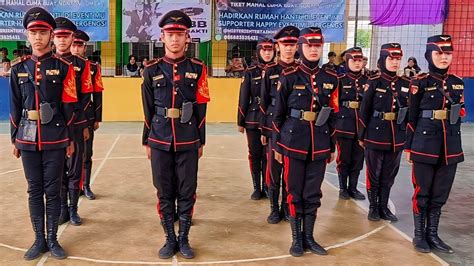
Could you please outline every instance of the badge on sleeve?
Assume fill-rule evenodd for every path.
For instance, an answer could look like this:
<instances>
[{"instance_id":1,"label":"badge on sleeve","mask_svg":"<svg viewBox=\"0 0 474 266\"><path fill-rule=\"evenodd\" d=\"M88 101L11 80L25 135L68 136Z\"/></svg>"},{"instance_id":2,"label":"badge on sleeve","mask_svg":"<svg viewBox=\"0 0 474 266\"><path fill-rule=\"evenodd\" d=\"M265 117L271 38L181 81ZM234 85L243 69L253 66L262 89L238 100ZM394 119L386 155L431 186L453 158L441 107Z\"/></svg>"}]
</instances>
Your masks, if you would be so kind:
<instances>
[{"instance_id":1,"label":"badge on sleeve","mask_svg":"<svg viewBox=\"0 0 474 266\"><path fill-rule=\"evenodd\" d=\"M418 91L419 87L415 85L412 85L410 89L410 90L412 94L416 94Z\"/></svg>"}]
</instances>

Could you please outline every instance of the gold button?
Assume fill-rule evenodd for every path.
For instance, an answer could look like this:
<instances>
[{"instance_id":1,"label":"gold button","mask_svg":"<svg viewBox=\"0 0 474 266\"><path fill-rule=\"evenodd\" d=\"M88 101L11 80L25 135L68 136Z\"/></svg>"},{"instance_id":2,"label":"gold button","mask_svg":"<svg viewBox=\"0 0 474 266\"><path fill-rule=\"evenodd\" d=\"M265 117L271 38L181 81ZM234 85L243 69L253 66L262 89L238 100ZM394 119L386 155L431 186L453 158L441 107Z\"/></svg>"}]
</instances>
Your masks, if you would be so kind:
<instances>
[{"instance_id":1,"label":"gold button","mask_svg":"<svg viewBox=\"0 0 474 266\"><path fill-rule=\"evenodd\" d=\"M41 83L37 82L36 85L39 86L40 84Z\"/></svg>"},{"instance_id":2,"label":"gold button","mask_svg":"<svg viewBox=\"0 0 474 266\"><path fill-rule=\"evenodd\" d=\"M40 70L40 68L37 68L38 73Z\"/></svg>"},{"instance_id":3,"label":"gold button","mask_svg":"<svg viewBox=\"0 0 474 266\"><path fill-rule=\"evenodd\" d=\"M301 96L301 93L298 93L298 96Z\"/></svg>"},{"instance_id":4,"label":"gold button","mask_svg":"<svg viewBox=\"0 0 474 266\"><path fill-rule=\"evenodd\" d=\"M313 85L316 85L316 82L313 82Z\"/></svg>"}]
</instances>

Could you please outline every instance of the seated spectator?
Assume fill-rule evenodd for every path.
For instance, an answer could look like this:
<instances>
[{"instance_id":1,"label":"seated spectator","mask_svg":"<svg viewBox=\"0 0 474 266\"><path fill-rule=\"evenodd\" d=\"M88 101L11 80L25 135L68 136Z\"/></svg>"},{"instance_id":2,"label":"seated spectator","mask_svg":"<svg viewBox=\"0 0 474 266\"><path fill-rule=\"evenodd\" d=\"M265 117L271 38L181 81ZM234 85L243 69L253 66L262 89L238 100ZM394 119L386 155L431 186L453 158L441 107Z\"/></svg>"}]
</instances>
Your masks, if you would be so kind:
<instances>
[{"instance_id":1,"label":"seated spectator","mask_svg":"<svg viewBox=\"0 0 474 266\"><path fill-rule=\"evenodd\" d=\"M123 75L124 76L134 77L138 77L139 75L139 67L137 63L135 55L130 55L129 58L129 62L128 64L124 66Z\"/></svg>"},{"instance_id":2,"label":"seated spectator","mask_svg":"<svg viewBox=\"0 0 474 266\"><path fill-rule=\"evenodd\" d=\"M336 71L337 67L338 67L336 63L335 62L337 56L335 52L332 51L328 53L328 61L327 63L322 65L322 69L325 70L329 69L335 71Z\"/></svg>"},{"instance_id":3,"label":"seated spectator","mask_svg":"<svg viewBox=\"0 0 474 266\"><path fill-rule=\"evenodd\" d=\"M404 69L404 73L403 73L406 77L411 79L412 78L418 74L421 70L417 63L417 62L416 58L412 57L411 56L408 60L408 64Z\"/></svg>"},{"instance_id":4,"label":"seated spectator","mask_svg":"<svg viewBox=\"0 0 474 266\"><path fill-rule=\"evenodd\" d=\"M8 49L6 48L0 48L0 76L9 76L10 66L10 61L7 56L8 56Z\"/></svg>"},{"instance_id":5,"label":"seated spectator","mask_svg":"<svg viewBox=\"0 0 474 266\"><path fill-rule=\"evenodd\" d=\"M147 57L143 57L141 61L141 63L139 69L140 69L139 72L141 77L143 77L143 72L146 65L149 60L149 58Z\"/></svg>"},{"instance_id":6,"label":"seated spectator","mask_svg":"<svg viewBox=\"0 0 474 266\"><path fill-rule=\"evenodd\" d=\"M227 66L225 70L227 78L228 77L242 77L247 66L246 65L244 58L240 57L240 55L238 54L233 54L232 58Z\"/></svg>"}]
</instances>

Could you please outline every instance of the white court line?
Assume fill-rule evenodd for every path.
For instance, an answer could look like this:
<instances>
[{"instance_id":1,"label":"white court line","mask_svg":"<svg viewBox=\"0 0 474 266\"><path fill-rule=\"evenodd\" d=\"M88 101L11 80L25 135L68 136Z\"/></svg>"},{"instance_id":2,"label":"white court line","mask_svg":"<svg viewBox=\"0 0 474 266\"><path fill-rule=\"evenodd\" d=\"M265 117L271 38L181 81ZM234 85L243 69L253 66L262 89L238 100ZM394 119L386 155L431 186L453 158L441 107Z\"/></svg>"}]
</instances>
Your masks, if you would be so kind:
<instances>
[{"instance_id":1,"label":"white court line","mask_svg":"<svg viewBox=\"0 0 474 266\"><path fill-rule=\"evenodd\" d=\"M121 135L118 135L108 151L105 157L95 172L91 179L91 185L102 169L105 164L105 163L115 147L119 140ZM57 238L58 240L69 224L70 223L66 223L60 226L57 234ZM43 266L49 256L49 253L45 253L42 257L40 261L38 262L37 266ZM80 205L83 199L84 198L80 198L78 202L78 206Z\"/></svg>"},{"instance_id":2,"label":"white court line","mask_svg":"<svg viewBox=\"0 0 474 266\"><path fill-rule=\"evenodd\" d=\"M127 264L150 265L171 265L175 266L182 264L202 265L203 264L225 264L238 263L255 262L273 260L281 259L286 258L291 258L294 256L286 255L267 257L248 259L244 259L221 261L211 261L197 262L187 261L179 262L176 255L172 258L171 264L170 262L128 261L108 260L87 258L85 257L69 256L67 259L86 261L97 263L112 264ZM383 229L388 225L384 224L372 230L367 233L357 237L341 243L326 247L325 249L328 250L342 247L364 239L378 232ZM11 246L7 247L14 249L19 249ZM309 254L312 252L304 252Z\"/></svg>"},{"instance_id":3,"label":"white court line","mask_svg":"<svg viewBox=\"0 0 474 266\"><path fill-rule=\"evenodd\" d=\"M0 242L0 246L10 249L18 251L22 251L25 252L28 250L26 249L20 248L5 244L1 243Z\"/></svg>"},{"instance_id":4,"label":"white court line","mask_svg":"<svg viewBox=\"0 0 474 266\"><path fill-rule=\"evenodd\" d=\"M405 239L410 242L413 240L409 236L397 228L389 222L385 221L381 221L396 232ZM449 264L438 256L432 252L428 253L425 253L430 256L444 266L448 266ZM362 209L366 212L368 212L368 208L364 206L361 202L351 199L358 207ZM339 188L338 188L329 182L325 180L324 181L324 182L334 189L339 191ZM325 173L334 175L336 174L329 172Z\"/></svg>"},{"instance_id":5,"label":"white court line","mask_svg":"<svg viewBox=\"0 0 474 266\"><path fill-rule=\"evenodd\" d=\"M98 263L119 264L162 265L195 264L222 264L235 263L254 262L288 258L293 257L290 255L285 255L269 257L249 259L222 261L194 262L178 262L176 255L173 258L171 263L167 262L153 262L131 261L119 261L95 259L80 257L70 256L69 259L88 261ZM378 232L387 226L391 228L398 233L404 238L409 241L411 241L410 237L389 223L384 221L384 224L365 234L341 243L326 247L327 250L333 249L348 245L366 238ZM105 161L111 158L110 155L120 136L119 135L96 171L91 181L92 184L93 182L105 163ZM443 265L450 265L433 253L429 253L430 256ZM367 207L363 206L360 202L352 200L357 206L367 212L368 211ZM1 246L16 250L25 251L24 249L18 248L0 243ZM46 253L37 265L43 265L48 257ZM215 157L217 159L240 161L247 161L244 159L230 159ZM329 182L325 180L324 182L335 190L339 189ZM58 239L67 225L60 226L64 228L58 235ZM336 174L330 172L326 172L327 174L336 175ZM204 157L202 158L214 159L214 157ZM137 158L136 156L131 158Z\"/></svg>"},{"instance_id":6,"label":"white court line","mask_svg":"<svg viewBox=\"0 0 474 266\"><path fill-rule=\"evenodd\" d=\"M0 173L0 175L3 175L16 172L23 171L23 170L21 167L20 169L16 169L3 172Z\"/></svg>"}]
</instances>

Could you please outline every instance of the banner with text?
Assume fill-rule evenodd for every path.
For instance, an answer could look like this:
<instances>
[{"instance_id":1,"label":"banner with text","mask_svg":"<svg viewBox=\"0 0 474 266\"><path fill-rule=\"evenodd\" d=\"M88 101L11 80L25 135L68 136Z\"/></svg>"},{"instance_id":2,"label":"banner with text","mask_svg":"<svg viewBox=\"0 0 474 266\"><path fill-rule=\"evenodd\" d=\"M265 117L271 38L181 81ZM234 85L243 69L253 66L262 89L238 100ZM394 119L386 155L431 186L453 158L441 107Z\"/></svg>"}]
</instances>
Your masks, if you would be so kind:
<instances>
[{"instance_id":1,"label":"banner with text","mask_svg":"<svg viewBox=\"0 0 474 266\"><path fill-rule=\"evenodd\" d=\"M203 42L210 41L211 37L211 11L212 9L210 0L169 0L165 2L154 0L149 0L144 2L140 0L133 1L129 0L122 0L123 9L122 14L122 42L136 42L159 41L161 29L158 25L162 15L172 10L180 10L187 14L192 20L193 26L190 30L190 34L193 42Z\"/></svg>"},{"instance_id":2,"label":"banner with text","mask_svg":"<svg viewBox=\"0 0 474 266\"><path fill-rule=\"evenodd\" d=\"M345 26L345 0L277 0L273 1L253 0L249 1L227 0L217 0L217 7L215 36L216 40L224 39L229 40L256 41L261 37L272 37L280 28L290 25L295 26L301 29L304 28L314 26L321 28L326 42L340 42L344 40Z\"/></svg>"},{"instance_id":3,"label":"banner with text","mask_svg":"<svg viewBox=\"0 0 474 266\"><path fill-rule=\"evenodd\" d=\"M17 41L26 40L25 32L22 23L23 17L26 11L35 6L40 6L49 11L55 17L66 17L72 20L78 28L88 33L92 41L109 41L109 0L96 0L92 1L86 0L0 0L0 40L4 40Z\"/></svg>"}]
</instances>

